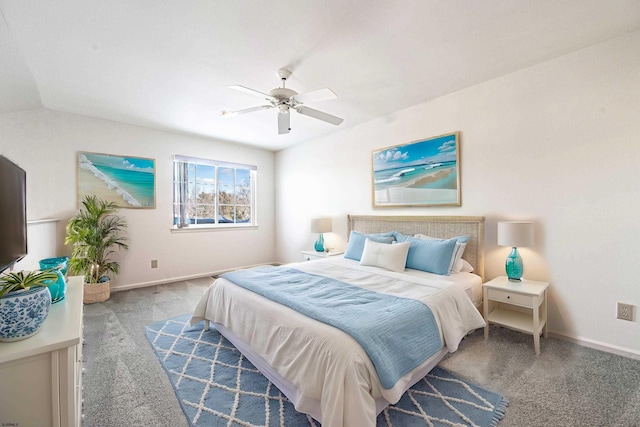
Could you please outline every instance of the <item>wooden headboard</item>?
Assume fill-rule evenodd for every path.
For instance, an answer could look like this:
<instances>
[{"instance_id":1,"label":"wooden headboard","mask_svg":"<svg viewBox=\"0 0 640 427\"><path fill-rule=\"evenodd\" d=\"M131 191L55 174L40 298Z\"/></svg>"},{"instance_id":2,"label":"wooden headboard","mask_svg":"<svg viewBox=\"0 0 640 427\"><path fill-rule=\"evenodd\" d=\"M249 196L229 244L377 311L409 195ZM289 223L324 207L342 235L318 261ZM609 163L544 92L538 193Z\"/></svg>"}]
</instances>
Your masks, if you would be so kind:
<instances>
[{"instance_id":1,"label":"wooden headboard","mask_svg":"<svg viewBox=\"0 0 640 427\"><path fill-rule=\"evenodd\" d=\"M397 231L403 234L412 235L419 233L438 238L449 238L459 236L469 236L469 240L462 257L474 267L474 273L479 275L484 280L484 233L485 217L471 216L382 216L348 215L348 234L353 230L366 234L393 231Z\"/></svg>"}]
</instances>

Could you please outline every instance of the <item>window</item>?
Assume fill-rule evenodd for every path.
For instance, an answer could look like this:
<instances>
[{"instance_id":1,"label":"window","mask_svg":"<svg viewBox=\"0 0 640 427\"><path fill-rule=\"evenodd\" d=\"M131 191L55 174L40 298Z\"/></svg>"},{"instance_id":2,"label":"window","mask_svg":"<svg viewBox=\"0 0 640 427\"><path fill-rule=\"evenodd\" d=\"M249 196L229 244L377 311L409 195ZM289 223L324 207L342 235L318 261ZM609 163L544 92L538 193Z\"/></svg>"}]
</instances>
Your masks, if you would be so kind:
<instances>
[{"instance_id":1,"label":"window","mask_svg":"<svg viewBox=\"0 0 640 427\"><path fill-rule=\"evenodd\" d=\"M174 156L174 173L173 177L174 187L173 197L174 223L174 228L197 227L215 227L219 226L232 227L252 225L257 225L255 207L255 202L257 166L236 164L220 161L179 156Z\"/></svg>"}]
</instances>

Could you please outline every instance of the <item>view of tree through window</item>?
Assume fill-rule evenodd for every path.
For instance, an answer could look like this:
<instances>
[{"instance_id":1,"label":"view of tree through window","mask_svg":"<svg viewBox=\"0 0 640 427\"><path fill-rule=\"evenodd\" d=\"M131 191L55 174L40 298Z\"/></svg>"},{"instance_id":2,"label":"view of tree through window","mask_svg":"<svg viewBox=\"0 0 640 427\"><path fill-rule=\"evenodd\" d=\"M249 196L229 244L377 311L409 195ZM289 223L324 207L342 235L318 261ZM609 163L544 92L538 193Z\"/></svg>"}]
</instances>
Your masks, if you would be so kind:
<instances>
[{"instance_id":1,"label":"view of tree through window","mask_svg":"<svg viewBox=\"0 0 640 427\"><path fill-rule=\"evenodd\" d=\"M253 219L254 183L256 171L255 167L218 162L210 160L184 159L176 157L174 177L174 224L181 226L189 224L221 224L254 223Z\"/></svg>"},{"instance_id":2,"label":"view of tree through window","mask_svg":"<svg viewBox=\"0 0 640 427\"><path fill-rule=\"evenodd\" d=\"M236 168L218 168L218 182L220 187L218 193L219 212L222 218L235 221L248 221L251 217L251 188L250 171Z\"/></svg>"}]
</instances>

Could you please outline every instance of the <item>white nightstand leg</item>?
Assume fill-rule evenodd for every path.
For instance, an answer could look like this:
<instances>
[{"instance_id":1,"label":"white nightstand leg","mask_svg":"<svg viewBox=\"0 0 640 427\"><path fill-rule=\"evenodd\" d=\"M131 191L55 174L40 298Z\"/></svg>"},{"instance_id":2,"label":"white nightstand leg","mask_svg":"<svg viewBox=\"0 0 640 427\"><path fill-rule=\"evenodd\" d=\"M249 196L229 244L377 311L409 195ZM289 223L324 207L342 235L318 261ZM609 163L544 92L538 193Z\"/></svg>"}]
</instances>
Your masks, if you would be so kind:
<instances>
[{"instance_id":1,"label":"white nightstand leg","mask_svg":"<svg viewBox=\"0 0 640 427\"><path fill-rule=\"evenodd\" d=\"M533 332L534 344L535 354L538 355L540 354L540 328L539 330L540 322L540 314L539 316L540 304L536 299L533 310Z\"/></svg>"},{"instance_id":2,"label":"white nightstand leg","mask_svg":"<svg viewBox=\"0 0 640 427\"><path fill-rule=\"evenodd\" d=\"M485 286L483 289L483 310L485 322L484 338L487 340L489 336L489 323L488 319L489 311L488 290Z\"/></svg>"},{"instance_id":3,"label":"white nightstand leg","mask_svg":"<svg viewBox=\"0 0 640 427\"><path fill-rule=\"evenodd\" d=\"M547 337L547 324L548 320L547 305L547 299L546 290L545 290L543 306L543 318L542 318L544 322L543 331L543 335L546 340Z\"/></svg>"}]
</instances>

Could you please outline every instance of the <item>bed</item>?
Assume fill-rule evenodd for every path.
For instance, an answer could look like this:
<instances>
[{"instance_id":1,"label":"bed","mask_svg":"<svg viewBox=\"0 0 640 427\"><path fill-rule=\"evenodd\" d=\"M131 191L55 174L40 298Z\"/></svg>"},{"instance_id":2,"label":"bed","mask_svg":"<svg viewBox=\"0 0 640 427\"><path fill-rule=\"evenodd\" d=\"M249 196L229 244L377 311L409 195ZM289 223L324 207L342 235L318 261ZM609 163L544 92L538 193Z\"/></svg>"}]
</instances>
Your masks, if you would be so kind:
<instances>
[{"instance_id":1,"label":"bed","mask_svg":"<svg viewBox=\"0 0 640 427\"><path fill-rule=\"evenodd\" d=\"M328 257L322 260L288 264L276 270L235 272L216 279L203 296L194 311L192 325L204 319L208 328L210 322L290 400L298 411L308 414L326 427L354 426L374 426L377 414L389 404L397 402L407 389L423 377L449 352L456 351L460 341L468 332L484 326L484 321L475 307L479 301L473 301L483 280L484 217L453 216L440 217L348 215L348 231L351 239L345 255L355 246L355 236L367 235L365 251L359 261L346 257ZM420 308L428 307L433 316L434 330L402 342L397 355L378 354L333 323L326 323L273 300L242 284L245 272L258 282L270 283L275 275L293 274L333 283L345 284L350 288L374 289L376 294L402 301L421 302ZM402 237L420 235L444 240L459 236L467 236L462 257L474 271L440 275L412 269L394 271L374 265L361 265L373 248L397 251L408 242L394 241L392 245L374 242L377 234L391 231ZM391 375L379 368L380 359L401 359L404 354L414 359ZM416 345L427 339L422 336L437 335L441 341L428 354ZM377 330L389 328L380 311L374 314L375 322L361 320ZM403 323L407 329L423 323L412 321ZM392 316L396 320L402 319L396 310Z\"/></svg>"}]
</instances>

